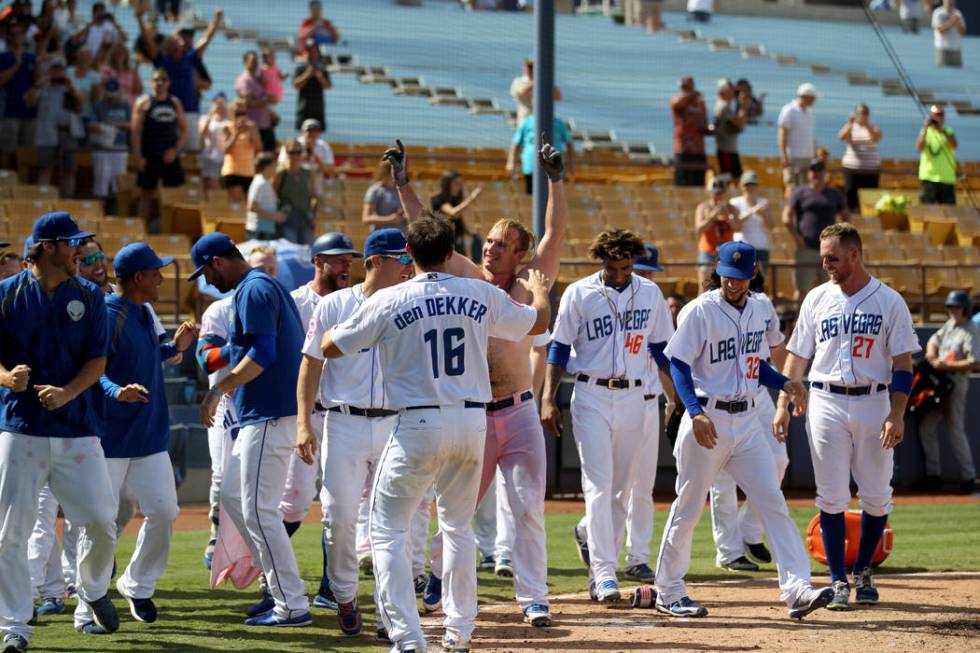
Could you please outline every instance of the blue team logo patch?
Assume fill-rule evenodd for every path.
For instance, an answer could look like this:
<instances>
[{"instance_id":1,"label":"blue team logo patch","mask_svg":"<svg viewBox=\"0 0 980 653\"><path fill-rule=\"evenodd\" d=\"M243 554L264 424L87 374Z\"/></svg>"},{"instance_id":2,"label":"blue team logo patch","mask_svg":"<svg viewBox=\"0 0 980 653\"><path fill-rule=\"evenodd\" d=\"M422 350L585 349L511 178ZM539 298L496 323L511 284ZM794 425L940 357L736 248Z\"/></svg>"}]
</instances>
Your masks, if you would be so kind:
<instances>
[{"instance_id":1,"label":"blue team logo patch","mask_svg":"<svg viewBox=\"0 0 980 653\"><path fill-rule=\"evenodd\" d=\"M68 316L75 322L79 321L85 314L85 305L82 301L76 300L72 300L67 304L66 309Z\"/></svg>"}]
</instances>

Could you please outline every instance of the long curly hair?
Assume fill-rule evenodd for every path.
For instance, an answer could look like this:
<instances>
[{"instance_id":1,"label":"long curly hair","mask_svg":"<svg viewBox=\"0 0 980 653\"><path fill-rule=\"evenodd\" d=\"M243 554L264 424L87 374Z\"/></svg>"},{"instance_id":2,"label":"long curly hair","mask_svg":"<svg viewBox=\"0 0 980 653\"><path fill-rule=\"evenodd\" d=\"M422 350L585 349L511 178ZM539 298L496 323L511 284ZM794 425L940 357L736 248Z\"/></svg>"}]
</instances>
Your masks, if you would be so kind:
<instances>
[{"instance_id":1,"label":"long curly hair","mask_svg":"<svg viewBox=\"0 0 980 653\"><path fill-rule=\"evenodd\" d=\"M596 236L589 248L588 253L590 257L600 260L620 260L628 258L637 258L647 255L643 240L635 233L629 230L617 228L602 232Z\"/></svg>"}]
</instances>

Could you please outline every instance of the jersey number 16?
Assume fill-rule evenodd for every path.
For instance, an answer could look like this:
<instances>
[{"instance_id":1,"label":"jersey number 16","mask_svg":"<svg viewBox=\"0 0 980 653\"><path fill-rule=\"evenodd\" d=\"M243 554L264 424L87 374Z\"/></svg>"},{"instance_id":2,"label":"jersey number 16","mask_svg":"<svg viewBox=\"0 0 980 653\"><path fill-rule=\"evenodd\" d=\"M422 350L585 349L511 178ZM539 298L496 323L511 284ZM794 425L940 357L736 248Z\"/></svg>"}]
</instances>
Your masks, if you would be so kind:
<instances>
[{"instance_id":1,"label":"jersey number 16","mask_svg":"<svg viewBox=\"0 0 980 653\"><path fill-rule=\"evenodd\" d=\"M440 368L446 376L459 376L464 374L465 347L464 338L464 330L460 328L448 328L442 332L441 338L437 329L429 330L423 334L423 341L429 345L433 378L440 378ZM442 367L439 363L439 344L441 340L443 353L442 358Z\"/></svg>"}]
</instances>

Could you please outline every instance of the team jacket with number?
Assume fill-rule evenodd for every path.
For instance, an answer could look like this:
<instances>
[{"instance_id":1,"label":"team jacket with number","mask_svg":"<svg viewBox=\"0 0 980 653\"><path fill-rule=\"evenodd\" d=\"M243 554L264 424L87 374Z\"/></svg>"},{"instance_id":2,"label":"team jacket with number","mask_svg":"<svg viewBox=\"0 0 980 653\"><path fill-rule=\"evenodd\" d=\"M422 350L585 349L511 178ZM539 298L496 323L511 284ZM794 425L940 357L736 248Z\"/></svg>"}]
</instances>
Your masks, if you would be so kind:
<instances>
[{"instance_id":1,"label":"team jacket with number","mask_svg":"<svg viewBox=\"0 0 980 653\"><path fill-rule=\"evenodd\" d=\"M705 293L685 306L679 314L677 331L668 343L665 353L669 358L675 358L690 365L697 395L727 401L745 400L755 397L758 391L760 362L770 357L770 347L782 343L783 338L776 315L768 298L749 293L745 304L740 310L724 299L721 291L716 289Z\"/></svg>"},{"instance_id":2,"label":"team jacket with number","mask_svg":"<svg viewBox=\"0 0 980 653\"><path fill-rule=\"evenodd\" d=\"M569 285L561 297L552 340L570 346L572 350L567 369L572 374L583 373L595 378L647 379L648 373L648 344L666 342L674 332L668 307L658 286L642 277L632 276L629 287L621 291L603 286L602 275L598 272Z\"/></svg>"},{"instance_id":3,"label":"team jacket with number","mask_svg":"<svg viewBox=\"0 0 980 653\"><path fill-rule=\"evenodd\" d=\"M890 382L893 357L906 353L915 353L921 350L908 307L900 295L873 276L864 287L853 296L847 296L836 283L827 282L810 291L803 301L796 326L787 346L789 352L806 359L813 359L808 380L846 385L886 384Z\"/></svg>"},{"instance_id":4,"label":"team jacket with number","mask_svg":"<svg viewBox=\"0 0 980 653\"><path fill-rule=\"evenodd\" d=\"M467 400L485 402L491 399L487 354L487 340L489 336L515 341L524 338L536 320L536 309L515 302L503 291L482 280L458 278L444 273L426 272L409 281L373 293L351 318L331 330L333 342L346 356L377 345L385 378L385 392L390 408L397 409L420 405L453 405Z\"/></svg>"}]
</instances>

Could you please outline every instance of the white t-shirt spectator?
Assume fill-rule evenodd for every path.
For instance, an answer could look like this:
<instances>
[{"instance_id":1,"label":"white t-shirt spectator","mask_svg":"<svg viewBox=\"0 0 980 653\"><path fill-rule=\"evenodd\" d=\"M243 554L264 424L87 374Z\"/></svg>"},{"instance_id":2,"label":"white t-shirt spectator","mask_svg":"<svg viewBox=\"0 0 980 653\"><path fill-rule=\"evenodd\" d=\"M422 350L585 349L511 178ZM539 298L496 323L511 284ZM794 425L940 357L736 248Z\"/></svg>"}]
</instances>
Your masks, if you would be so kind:
<instances>
[{"instance_id":1,"label":"white t-shirt spectator","mask_svg":"<svg viewBox=\"0 0 980 653\"><path fill-rule=\"evenodd\" d=\"M953 15L957 15L964 26L966 23L961 11L955 8L951 15L942 5L933 12L931 25L934 31L934 45L936 50L950 50L957 51L961 50L962 45L962 36L959 31L955 28L950 29L943 33L937 29Z\"/></svg>"},{"instance_id":2,"label":"white t-shirt spectator","mask_svg":"<svg viewBox=\"0 0 980 653\"><path fill-rule=\"evenodd\" d=\"M748 243L758 250L764 250L768 251L770 247L766 227L761 216L756 213L743 222L741 228L742 240ZM749 206L746 196L739 196L731 199L729 203L738 210L740 218L744 217L755 205ZM768 200L760 197L755 200L757 205L768 206Z\"/></svg>"},{"instance_id":3,"label":"white t-shirt spectator","mask_svg":"<svg viewBox=\"0 0 980 653\"><path fill-rule=\"evenodd\" d=\"M688 0L687 5L687 11L689 12L700 11L709 13L713 13L713 8L714 0Z\"/></svg>"},{"instance_id":4,"label":"white t-shirt spectator","mask_svg":"<svg viewBox=\"0 0 980 653\"><path fill-rule=\"evenodd\" d=\"M91 53L95 57L98 53L102 44L105 40L114 43L119 42L120 36L118 29L112 21L104 20L101 24L97 23L93 23L90 27L83 47Z\"/></svg>"},{"instance_id":5,"label":"white t-shirt spectator","mask_svg":"<svg viewBox=\"0 0 980 653\"><path fill-rule=\"evenodd\" d=\"M256 174L253 178L249 187L247 204L250 208L254 203L266 211L277 211L278 199L272 182L260 174ZM249 209L246 214L246 230L264 235L274 235L276 230L276 223L272 220L260 216Z\"/></svg>"},{"instance_id":6,"label":"white t-shirt spectator","mask_svg":"<svg viewBox=\"0 0 980 653\"><path fill-rule=\"evenodd\" d=\"M533 95L522 96L534 83L527 75L523 75L514 79L510 88L510 93L517 106L517 124L521 124L525 118L533 112Z\"/></svg>"},{"instance_id":7,"label":"white t-shirt spectator","mask_svg":"<svg viewBox=\"0 0 980 653\"><path fill-rule=\"evenodd\" d=\"M322 139L317 139L313 147L313 152L316 158L320 159L327 165L331 166L335 165L335 158L332 149L328 143ZM278 163L282 166L288 165L288 154L285 144L280 149L278 159ZM302 134L296 140L302 145L305 151L307 145L307 139L306 134ZM313 170L315 166L304 163L304 167Z\"/></svg>"},{"instance_id":8,"label":"white t-shirt spectator","mask_svg":"<svg viewBox=\"0 0 980 653\"><path fill-rule=\"evenodd\" d=\"M779 127L787 129L787 150L790 159L812 159L815 154L815 118L812 110L801 107L797 99L784 106L780 112L777 123Z\"/></svg>"}]
</instances>

